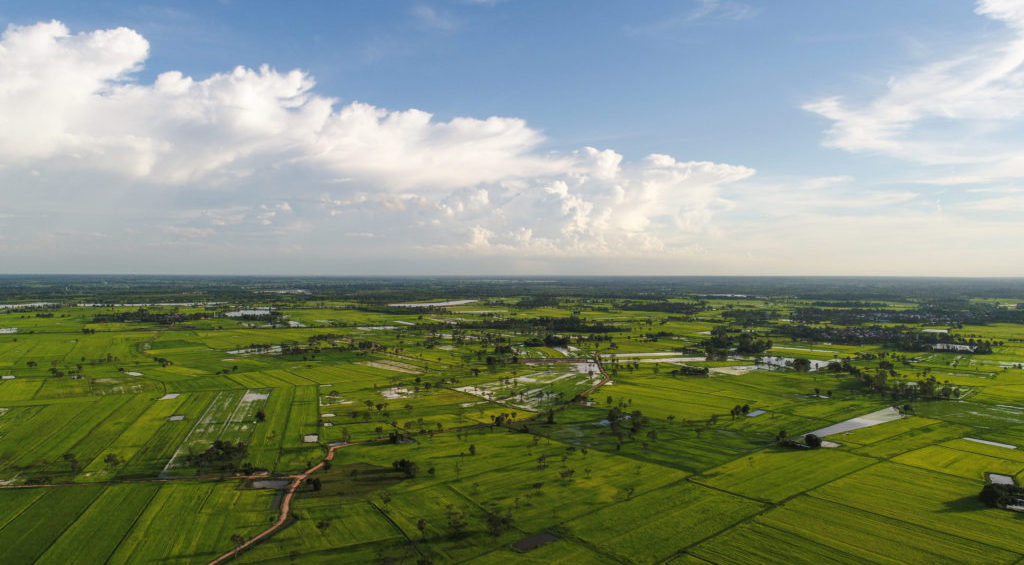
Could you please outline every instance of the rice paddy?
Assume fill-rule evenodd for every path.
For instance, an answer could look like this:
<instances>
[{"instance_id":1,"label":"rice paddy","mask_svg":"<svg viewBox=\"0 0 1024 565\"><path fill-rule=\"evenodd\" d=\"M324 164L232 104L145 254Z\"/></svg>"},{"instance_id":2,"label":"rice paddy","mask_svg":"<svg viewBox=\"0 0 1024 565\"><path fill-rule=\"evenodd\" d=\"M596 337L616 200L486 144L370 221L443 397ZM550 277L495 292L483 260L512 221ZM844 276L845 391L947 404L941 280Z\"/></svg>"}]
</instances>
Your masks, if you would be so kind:
<instances>
[{"instance_id":1,"label":"rice paddy","mask_svg":"<svg viewBox=\"0 0 1024 565\"><path fill-rule=\"evenodd\" d=\"M157 317L134 319L138 306L103 306L91 300L0 309L0 341L0 386L0 563L207 563L268 528L278 518L286 486L340 444L333 461L298 485L284 526L234 558L238 563L428 562L507 563L747 563L783 560L796 563L1013 563L1024 559L1024 528L1013 512L987 507L976 496L989 477L1020 481L1024 471L1024 367L1024 324L969 325L937 335L963 334L999 340L991 355L903 351L875 344L853 345L789 339L786 322L759 322L740 330L730 320L735 308L787 314L809 304L796 298L703 298L702 308L686 315L639 309L612 298L580 298L570 289L552 305L518 307L523 296L416 295L377 305L291 294L186 306L148 306L148 313L179 315L172 325ZM704 344L717 326L778 339L771 368L760 353L708 357ZM955 398L894 398L891 390L872 390L856 373L874 374L881 366L893 384L942 374L937 387L959 387ZM215 445L244 445L244 454L224 466L207 452ZM801 448L802 436L813 431L840 445L831 449ZM815 358L804 371L792 359ZM847 359L847 369L836 371L834 359Z\"/></svg>"}]
</instances>

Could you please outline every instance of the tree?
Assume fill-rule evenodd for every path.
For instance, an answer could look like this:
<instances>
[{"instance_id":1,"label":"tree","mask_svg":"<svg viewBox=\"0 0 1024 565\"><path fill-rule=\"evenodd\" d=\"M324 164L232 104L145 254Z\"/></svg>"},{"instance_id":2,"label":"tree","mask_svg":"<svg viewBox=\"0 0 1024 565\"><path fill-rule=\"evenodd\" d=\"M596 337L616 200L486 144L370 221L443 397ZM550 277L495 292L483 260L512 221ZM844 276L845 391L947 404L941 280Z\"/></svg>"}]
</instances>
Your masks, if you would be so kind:
<instances>
[{"instance_id":1,"label":"tree","mask_svg":"<svg viewBox=\"0 0 1024 565\"><path fill-rule=\"evenodd\" d=\"M257 423L261 423L265 421L266 419L266 415L264 411L263 410L259 410L256 414L255 416L255 420Z\"/></svg>"},{"instance_id":2,"label":"tree","mask_svg":"<svg viewBox=\"0 0 1024 565\"><path fill-rule=\"evenodd\" d=\"M316 525L317 529L322 533L320 534L325 534L327 530L330 526L330 522L325 520L320 520Z\"/></svg>"},{"instance_id":3,"label":"tree","mask_svg":"<svg viewBox=\"0 0 1024 565\"><path fill-rule=\"evenodd\" d=\"M475 444L471 444L469 447L469 452L471 456L475 456L476 454L476 449Z\"/></svg>"},{"instance_id":4,"label":"tree","mask_svg":"<svg viewBox=\"0 0 1024 565\"><path fill-rule=\"evenodd\" d=\"M983 488L979 494L979 496L984 503L989 506L1003 508L1009 505L1019 505L1024 497L1024 488L1016 485L1009 484L987 483Z\"/></svg>"},{"instance_id":5,"label":"tree","mask_svg":"<svg viewBox=\"0 0 1024 565\"><path fill-rule=\"evenodd\" d=\"M820 448L822 444L822 439L814 434L808 434L804 436L804 443L809 447L815 449Z\"/></svg>"},{"instance_id":6,"label":"tree","mask_svg":"<svg viewBox=\"0 0 1024 565\"><path fill-rule=\"evenodd\" d=\"M392 466L394 470L403 473L404 476L408 478L415 478L418 471L418 467L416 463L410 460L404 458L393 462Z\"/></svg>"},{"instance_id":7,"label":"tree","mask_svg":"<svg viewBox=\"0 0 1024 565\"><path fill-rule=\"evenodd\" d=\"M108 453L104 459L104 463L112 470L118 466L121 462L120 458L114 453Z\"/></svg>"},{"instance_id":8,"label":"tree","mask_svg":"<svg viewBox=\"0 0 1024 565\"><path fill-rule=\"evenodd\" d=\"M420 518L417 523L417 528L421 534L421 539L425 540L425 532L427 525L427 520Z\"/></svg>"},{"instance_id":9,"label":"tree","mask_svg":"<svg viewBox=\"0 0 1024 565\"><path fill-rule=\"evenodd\" d=\"M63 454L62 458L69 463L71 473L76 474L80 471L80 465L76 458L77 457L73 454L69 452Z\"/></svg>"},{"instance_id":10,"label":"tree","mask_svg":"<svg viewBox=\"0 0 1024 565\"><path fill-rule=\"evenodd\" d=\"M453 504L448 504L448 509L447 524L452 537L460 537L468 524L464 513L455 508Z\"/></svg>"},{"instance_id":11,"label":"tree","mask_svg":"<svg viewBox=\"0 0 1024 565\"><path fill-rule=\"evenodd\" d=\"M504 514L492 513L488 513L486 518L488 531L492 537L497 537L512 527L513 520L510 511Z\"/></svg>"},{"instance_id":12,"label":"tree","mask_svg":"<svg viewBox=\"0 0 1024 565\"><path fill-rule=\"evenodd\" d=\"M235 532L230 538L232 542L237 548L244 544L246 540L245 537Z\"/></svg>"},{"instance_id":13,"label":"tree","mask_svg":"<svg viewBox=\"0 0 1024 565\"><path fill-rule=\"evenodd\" d=\"M196 466L201 472L204 467L210 466L218 470L235 470L241 467L241 462L247 455L247 445L241 442L233 443L222 440L215 440L211 446L205 452L198 454L190 454L187 459L189 463Z\"/></svg>"}]
</instances>

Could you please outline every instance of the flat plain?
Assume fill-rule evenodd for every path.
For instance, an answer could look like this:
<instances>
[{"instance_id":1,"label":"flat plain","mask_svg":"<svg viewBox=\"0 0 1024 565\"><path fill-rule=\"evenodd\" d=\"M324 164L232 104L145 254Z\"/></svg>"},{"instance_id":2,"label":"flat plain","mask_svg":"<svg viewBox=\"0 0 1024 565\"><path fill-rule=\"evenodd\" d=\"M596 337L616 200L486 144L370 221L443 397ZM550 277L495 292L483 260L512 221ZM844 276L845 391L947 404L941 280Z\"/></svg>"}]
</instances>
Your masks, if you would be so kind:
<instances>
[{"instance_id":1,"label":"flat plain","mask_svg":"<svg viewBox=\"0 0 1024 565\"><path fill-rule=\"evenodd\" d=\"M916 281L883 285L755 282L677 283L570 280L553 282L256 280L238 282L142 281L129 290L83 284L75 296L51 297L59 282L10 279L0 286L0 328L17 329L0 337L0 563L210 563L224 555L239 563L703 563L1015 563L1024 559L1024 526L1016 512L985 506L978 497L989 472L1024 479L1024 359L1024 289L1004 283L959 287ZM804 448L803 434L894 406L899 419L827 436L825 448Z\"/></svg>"}]
</instances>

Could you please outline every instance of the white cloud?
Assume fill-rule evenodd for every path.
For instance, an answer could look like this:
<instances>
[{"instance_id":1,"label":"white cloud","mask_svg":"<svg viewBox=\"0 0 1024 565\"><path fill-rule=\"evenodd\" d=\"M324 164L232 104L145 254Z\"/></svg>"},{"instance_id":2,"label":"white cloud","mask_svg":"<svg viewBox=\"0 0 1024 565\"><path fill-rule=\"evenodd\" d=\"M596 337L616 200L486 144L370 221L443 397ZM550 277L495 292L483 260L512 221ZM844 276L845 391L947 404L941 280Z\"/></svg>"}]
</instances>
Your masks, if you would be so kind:
<instances>
[{"instance_id":1,"label":"white cloud","mask_svg":"<svg viewBox=\"0 0 1024 565\"><path fill-rule=\"evenodd\" d=\"M418 5L412 9L411 13L416 19L422 27L446 31L451 31L457 27L455 22L450 16L442 14L430 6L424 5Z\"/></svg>"},{"instance_id":2,"label":"white cloud","mask_svg":"<svg viewBox=\"0 0 1024 565\"><path fill-rule=\"evenodd\" d=\"M961 209L991 213L1011 213L1018 214L1024 211L1024 195L1018 194L999 197L983 199L970 202L961 205Z\"/></svg>"},{"instance_id":3,"label":"white cloud","mask_svg":"<svg viewBox=\"0 0 1024 565\"><path fill-rule=\"evenodd\" d=\"M687 14L686 21L695 21L707 18L716 18L730 20L741 20L751 18L757 14L757 10L749 4L738 2L714 0L697 0L697 6Z\"/></svg>"},{"instance_id":4,"label":"white cloud","mask_svg":"<svg viewBox=\"0 0 1024 565\"><path fill-rule=\"evenodd\" d=\"M829 177L819 177L808 179L803 182L803 187L812 190L817 190L824 189L840 185L846 185L852 182L854 178L850 176L831 176Z\"/></svg>"},{"instance_id":5,"label":"white cloud","mask_svg":"<svg viewBox=\"0 0 1024 565\"><path fill-rule=\"evenodd\" d=\"M1018 156L1024 147L1017 145L1008 147L999 137L1000 133L1020 128L1024 109L1024 4L1019 0L981 0L975 9L978 14L1001 21L1013 30L1013 36L1000 43L979 45L969 52L954 58L938 61L889 80L885 93L863 104L851 103L839 95L806 102L804 109L829 119L832 123L825 136L824 145L849 151L879 153L926 164L952 164L984 166L990 176L1016 176L1024 174L1024 164Z\"/></svg>"},{"instance_id":6,"label":"white cloud","mask_svg":"<svg viewBox=\"0 0 1024 565\"><path fill-rule=\"evenodd\" d=\"M728 0L694 0L690 9L682 11L643 25L627 26L625 30L629 34L644 36L660 36L668 38L676 38L676 34L682 29L696 25L718 22L732 22L750 19L758 15L759 10L750 4Z\"/></svg>"},{"instance_id":7,"label":"white cloud","mask_svg":"<svg viewBox=\"0 0 1024 565\"><path fill-rule=\"evenodd\" d=\"M37 188L13 199L13 208L35 209L60 193L67 211L48 205L46 209L81 224L124 223L139 229L127 246L163 245L162 236L204 241L204 249L237 249L268 237L292 240L276 247L290 250L328 234L373 238L375 245L401 245L464 257L466 253L621 256L688 249L710 228L714 215L734 205L719 195L719 187L752 176L753 169L717 163L680 161L665 155L653 155L639 162L627 162L615 150L587 147L562 155L541 152L542 133L513 117L437 119L418 109L394 111L355 101L342 106L333 98L316 93L314 79L302 71L239 68L199 79L168 70L146 85L135 77L149 53L147 41L127 28L73 34L60 22L9 27L0 40L0 124L0 181L28 182ZM147 229L154 221L171 226L155 232ZM340 249L338 253L369 253L368 249Z\"/></svg>"},{"instance_id":8,"label":"white cloud","mask_svg":"<svg viewBox=\"0 0 1024 565\"><path fill-rule=\"evenodd\" d=\"M983 15L1005 22L1009 26L1020 29L1024 29L1024 4L1016 0L982 0L977 4L976 13Z\"/></svg>"},{"instance_id":9,"label":"white cloud","mask_svg":"<svg viewBox=\"0 0 1024 565\"><path fill-rule=\"evenodd\" d=\"M799 249L810 258L836 257L837 250L869 263L857 225L870 228L872 245L908 235L899 214L915 209L913 228L921 231L930 219L952 235L958 226L976 243L995 233L967 215L936 217L920 211L933 200L925 191L864 189L848 176L825 176L784 184L753 181L753 168L656 154L632 160L609 148L585 147L559 154L542 151L543 133L516 117L457 118L442 121L419 109L389 110L361 102L341 102L316 90L314 78L301 71L238 68L198 79L167 70L150 83L140 82L138 71L150 52L145 38L125 28L73 34L58 22L8 28L0 40L0 194L4 200L0 239L5 262L25 271L90 270L225 272L272 268L282 272L319 272L319 265L362 264L366 272L414 272L435 265L488 265L499 271L562 272L582 264L592 273L613 273L647 264L640 272L702 272L762 268L763 263L744 259L752 249L780 264L786 260L778 245L799 238ZM829 236L808 238L808 231L827 228L838 218ZM978 202L975 212L1016 202ZM914 236L915 250L923 250L928 238ZM913 119L903 135L916 142ZM95 233L111 233L109 238L85 237Z\"/></svg>"},{"instance_id":10,"label":"white cloud","mask_svg":"<svg viewBox=\"0 0 1024 565\"><path fill-rule=\"evenodd\" d=\"M192 238L209 237L214 235L215 231L210 228L202 228L186 226L166 226L165 231L169 233L180 236Z\"/></svg>"},{"instance_id":11,"label":"white cloud","mask_svg":"<svg viewBox=\"0 0 1024 565\"><path fill-rule=\"evenodd\" d=\"M198 80L174 71L162 72L153 84L139 84L131 80L148 54L148 43L134 31L124 28L71 35L59 22L8 28L0 41L0 75L5 76L0 95L0 165L44 164L67 169L100 169L164 184L228 182L299 162L326 172L342 174L353 182L373 182L379 189L448 188L558 171L565 161L532 153L544 137L521 119L493 117L481 120L461 117L442 123L420 110L390 111L357 101L337 109L335 99L314 94L314 80L302 71L279 72L264 66L257 70L241 67Z\"/></svg>"}]
</instances>

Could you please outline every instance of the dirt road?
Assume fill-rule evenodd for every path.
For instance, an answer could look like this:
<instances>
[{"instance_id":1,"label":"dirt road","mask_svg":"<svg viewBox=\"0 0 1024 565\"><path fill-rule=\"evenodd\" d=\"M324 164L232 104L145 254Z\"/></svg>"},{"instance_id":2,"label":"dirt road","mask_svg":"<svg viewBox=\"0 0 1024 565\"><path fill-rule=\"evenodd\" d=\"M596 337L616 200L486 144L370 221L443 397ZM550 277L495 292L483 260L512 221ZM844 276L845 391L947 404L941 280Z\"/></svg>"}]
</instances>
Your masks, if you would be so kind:
<instances>
[{"instance_id":1,"label":"dirt road","mask_svg":"<svg viewBox=\"0 0 1024 565\"><path fill-rule=\"evenodd\" d=\"M380 440L372 440L368 441L349 443L331 446L326 457L318 463L303 473L292 477L292 482L289 487L281 502L279 517L270 527L230 551L211 561L208 565L218 565L227 561L273 534L284 525L288 518L291 502L297 489L309 475L321 469L327 461L333 460L336 449L350 446L376 442Z\"/></svg>"}]
</instances>

